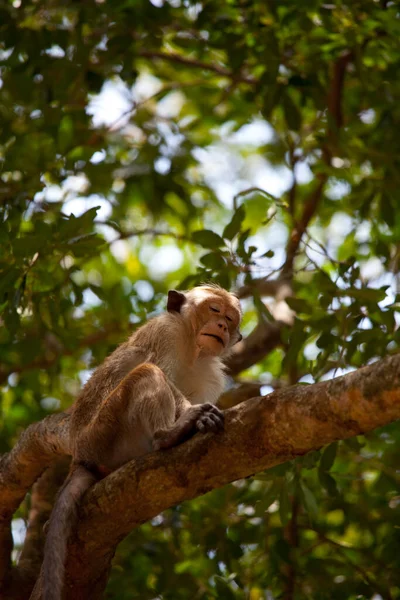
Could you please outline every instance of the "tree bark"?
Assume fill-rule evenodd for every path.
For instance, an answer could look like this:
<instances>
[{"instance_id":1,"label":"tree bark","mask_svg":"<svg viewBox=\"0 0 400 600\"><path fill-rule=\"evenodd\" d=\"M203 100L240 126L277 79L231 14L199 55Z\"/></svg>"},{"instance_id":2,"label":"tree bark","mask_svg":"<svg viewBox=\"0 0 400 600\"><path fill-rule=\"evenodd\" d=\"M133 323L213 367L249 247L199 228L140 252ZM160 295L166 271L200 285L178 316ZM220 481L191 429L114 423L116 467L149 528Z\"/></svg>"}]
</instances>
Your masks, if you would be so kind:
<instances>
[{"instance_id":1,"label":"tree bark","mask_svg":"<svg viewBox=\"0 0 400 600\"><path fill-rule=\"evenodd\" d=\"M80 511L79 527L70 540L66 572L66 599L95 600L102 597L116 546L132 529L170 507L236 480L253 474L322 447L328 443L370 431L400 418L400 354L385 359L340 378L312 385L297 385L277 391L265 397L253 398L227 411L225 432L218 434L197 435L186 443L167 451L153 453L126 464L93 487L85 496ZM40 598L40 593L33 592L32 598Z\"/></svg>"},{"instance_id":2,"label":"tree bark","mask_svg":"<svg viewBox=\"0 0 400 600\"><path fill-rule=\"evenodd\" d=\"M44 471L57 457L69 454L69 432L68 428L69 414L61 413L47 418L30 426L21 436L16 445L11 452L0 457L0 593L4 581L12 579L20 579L20 573L11 571L11 552L12 548L11 527L11 517L24 498L27 492Z\"/></svg>"}]
</instances>

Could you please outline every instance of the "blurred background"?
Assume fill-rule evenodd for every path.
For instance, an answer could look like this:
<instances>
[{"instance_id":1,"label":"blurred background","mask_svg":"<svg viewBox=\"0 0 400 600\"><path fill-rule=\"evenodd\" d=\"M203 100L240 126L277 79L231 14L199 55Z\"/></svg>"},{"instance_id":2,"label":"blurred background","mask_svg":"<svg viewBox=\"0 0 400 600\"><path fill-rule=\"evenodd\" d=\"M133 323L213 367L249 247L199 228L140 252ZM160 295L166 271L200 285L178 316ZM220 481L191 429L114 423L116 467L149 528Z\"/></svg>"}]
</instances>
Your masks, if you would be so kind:
<instances>
[{"instance_id":1,"label":"blurred background","mask_svg":"<svg viewBox=\"0 0 400 600\"><path fill-rule=\"evenodd\" d=\"M0 452L8 452L24 428L51 413L68 407L94 368L143 321L165 309L166 290L211 281L237 292L244 302L243 340L227 363L229 385L221 403L225 408L249 397L298 383L306 385L349 372L399 349L400 172L400 12L398 2L371 0L334 1L214 0L39 1L6 0L0 6ZM400 555L399 424L394 424L367 436L338 443L244 481L240 481L168 511L133 532L119 547L106 597L119 600L140 599L400 599ZM14 520L15 559L22 544L30 501L28 496Z\"/></svg>"}]
</instances>

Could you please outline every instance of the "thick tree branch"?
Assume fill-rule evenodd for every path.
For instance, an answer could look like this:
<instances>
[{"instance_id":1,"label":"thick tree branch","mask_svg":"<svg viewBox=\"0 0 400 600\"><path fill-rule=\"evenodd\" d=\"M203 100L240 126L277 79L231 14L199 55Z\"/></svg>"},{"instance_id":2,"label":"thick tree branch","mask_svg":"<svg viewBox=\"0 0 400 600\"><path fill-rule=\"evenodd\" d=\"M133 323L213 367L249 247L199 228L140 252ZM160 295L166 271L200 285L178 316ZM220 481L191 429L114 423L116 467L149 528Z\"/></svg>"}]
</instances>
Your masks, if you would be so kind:
<instances>
[{"instance_id":1,"label":"thick tree branch","mask_svg":"<svg viewBox=\"0 0 400 600\"><path fill-rule=\"evenodd\" d=\"M56 457L69 454L69 432L68 427L69 415L63 413L48 417L42 421L31 425L21 436L13 450L0 458L0 590L2 582L10 576L10 555L12 547L10 527L12 516L24 498L26 493L49 465L53 462Z\"/></svg>"},{"instance_id":2,"label":"thick tree branch","mask_svg":"<svg viewBox=\"0 0 400 600\"><path fill-rule=\"evenodd\" d=\"M70 457L63 456L44 471L42 475L32 488L27 530L23 547L18 562L18 568L11 571L8 584L8 596L15 600L24 600L29 597L40 572L42 562L45 536L44 527L50 516L56 495L68 472L70 463Z\"/></svg>"},{"instance_id":3,"label":"thick tree branch","mask_svg":"<svg viewBox=\"0 0 400 600\"><path fill-rule=\"evenodd\" d=\"M100 598L105 585L113 554L118 543L136 526L152 518L167 508L238 479L245 477L321 447L335 440L343 439L375 429L400 418L400 355L395 355L340 378L308 386L298 385L278 391L266 397L254 398L226 412L226 429L222 435L198 435L187 443L168 451L154 453L127 464L92 488L85 497L81 508L79 528L70 543L67 567L67 599L86 600Z\"/></svg>"}]
</instances>

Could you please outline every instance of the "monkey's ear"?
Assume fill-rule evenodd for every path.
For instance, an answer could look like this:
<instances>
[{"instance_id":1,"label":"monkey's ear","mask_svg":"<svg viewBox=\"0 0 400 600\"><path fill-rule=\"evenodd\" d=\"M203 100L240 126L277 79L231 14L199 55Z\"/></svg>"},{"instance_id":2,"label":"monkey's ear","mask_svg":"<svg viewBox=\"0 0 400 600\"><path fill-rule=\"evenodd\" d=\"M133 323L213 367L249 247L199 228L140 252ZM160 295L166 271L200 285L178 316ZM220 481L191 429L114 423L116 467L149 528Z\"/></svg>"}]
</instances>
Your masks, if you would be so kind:
<instances>
[{"instance_id":1,"label":"monkey's ear","mask_svg":"<svg viewBox=\"0 0 400 600\"><path fill-rule=\"evenodd\" d=\"M168 312L180 312L182 306L186 300L185 294L176 290L170 290L168 293L167 308Z\"/></svg>"}]
</instances>

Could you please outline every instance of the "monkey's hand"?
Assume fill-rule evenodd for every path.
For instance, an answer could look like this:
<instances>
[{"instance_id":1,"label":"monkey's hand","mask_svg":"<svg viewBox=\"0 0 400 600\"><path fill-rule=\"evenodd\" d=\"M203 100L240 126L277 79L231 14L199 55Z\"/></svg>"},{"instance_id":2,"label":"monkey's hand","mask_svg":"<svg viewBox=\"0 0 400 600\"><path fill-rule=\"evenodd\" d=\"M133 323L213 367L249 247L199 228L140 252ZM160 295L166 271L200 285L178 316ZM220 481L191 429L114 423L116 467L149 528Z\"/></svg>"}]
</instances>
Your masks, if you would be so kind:
<instances>
[{"instance_id":1,"label":"monkey's hand","mask_svg":"<svg viewBox=\"0 0 400 600\"><path fill-rule=\"evenodd\" d=\"M224 417L223 412L211 403L206 403L192 406L183 413L170 429L166 430L160 430L154 433L153 446L153 450L166 449L175 446L189 438L198 431L203 433L210 432L217 432L223 429L224 425Z\"/></svg>"},{"instance_id":2,"label":"monkey's hand","mask_svg":"<svg viewBox=\"0 0 400 600\"><path fill-rule=\"evenodd\" d=\"M224 415L222 411L214 405L210 403L204 403L204 404L195 406L192 408L197 408L197 406L201 409L200 413L197 418L195 425L197 430L203 433L210 432L217 432L223 429L224 425Z\"/></svg>"}]
</instances>

